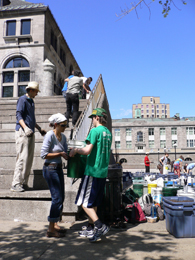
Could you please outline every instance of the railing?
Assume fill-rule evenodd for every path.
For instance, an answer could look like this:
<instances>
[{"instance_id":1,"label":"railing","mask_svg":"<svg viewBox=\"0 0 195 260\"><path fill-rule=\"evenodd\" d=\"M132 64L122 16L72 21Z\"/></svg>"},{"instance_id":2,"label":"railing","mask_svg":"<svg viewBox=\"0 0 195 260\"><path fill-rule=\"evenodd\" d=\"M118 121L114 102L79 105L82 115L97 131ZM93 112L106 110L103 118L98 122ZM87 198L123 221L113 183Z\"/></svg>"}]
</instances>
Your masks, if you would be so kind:
<instances>
[{"instance_id":1,"label":"railing","mask_svg":"<svg viewBox=\"0 0 195 260\"><path fill-rule=\"evenodd\" d=\"M88 118L92 112L94 108L98 107L99 104L101 108L102 106L101 102L103 94L104 96L104 104L106 98L106 105L108 109L109 107L108 102L106 96L105 90L102 78L102 77L101 73L92 91L91 90L91 94L87 103L87 107L85 109L81 114L73 130L72 139L75 140L85 140L92 126L92 123L90 119ZM109 115L110 117L110 112Z\"/></svg>"}]
</instances>

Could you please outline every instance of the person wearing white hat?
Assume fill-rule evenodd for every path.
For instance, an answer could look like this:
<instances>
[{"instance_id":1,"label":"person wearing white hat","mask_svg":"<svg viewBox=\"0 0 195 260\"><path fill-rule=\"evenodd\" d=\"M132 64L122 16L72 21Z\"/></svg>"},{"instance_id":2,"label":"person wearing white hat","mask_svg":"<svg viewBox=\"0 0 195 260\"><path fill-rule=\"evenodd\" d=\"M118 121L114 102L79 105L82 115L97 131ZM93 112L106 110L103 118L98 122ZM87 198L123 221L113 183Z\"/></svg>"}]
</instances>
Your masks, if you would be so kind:
<instances>
[{"instance_id":1,"label":"person wearing white hat","mask_svg":"<svg viewBox=\"0 0 195 260\"><path fill-rule=\"evenodd\" d=\"M28 181L33 161L34 154L35 136L34 137L35 127L39 131L41 135L45 135L46 131L42 129L36 122L35 115L35 108L33 99L34 99L36 95L40 92L38 83L33 81L34 82L30 82L26 88L27 93L19 98L17 102L16 115L16 126L15 130L16 150L16 164L12 184L11 191L18 192L22 192L28 189Z\"/></svg>"},{"instance_id":2,"label":"person wearing white hat","mask_svg":"<svg viewBox=\"0 0 195 260\"><path fill-rule=\"evenodd\" d=\"M48 119L53 130L48 131L45 136L41 150L41 158L46 160L43 167L43 175L46 180L51 193L52 201L51 207L50 209L50 213L48 217L49 225L48 230L46 236L49 237L55 237L59 238L64 236L65 230L59 227L57 223L60 219L63 207L64 197L65 199L64 184L64 176L62 166L62 158L68 160L67 149L67 142L66 138L64 134L62 134L67 126L67 120L65 116L59 113L53 115Z\"/></svg>"}]
</instances>

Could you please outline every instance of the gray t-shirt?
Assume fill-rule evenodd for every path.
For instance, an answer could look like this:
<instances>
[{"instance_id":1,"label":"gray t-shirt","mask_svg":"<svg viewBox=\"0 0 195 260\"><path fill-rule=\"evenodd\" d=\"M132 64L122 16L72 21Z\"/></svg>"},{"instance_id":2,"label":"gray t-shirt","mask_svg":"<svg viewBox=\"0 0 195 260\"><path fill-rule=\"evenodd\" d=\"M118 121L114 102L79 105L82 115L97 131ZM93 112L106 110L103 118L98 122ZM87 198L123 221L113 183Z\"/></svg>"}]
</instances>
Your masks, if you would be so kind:
<instances>
[{"instance_id":1,"label":"gray t-shirt","mask_svg":"<svg viewBox=\"0 0 195 260\"><path fill-rule=\"evenodd\" d=\"M53 131L54 130L49 130L51 131L48 131L44 138L44 139L41 150L41 158L44 159L48 153L53 153L64 152L62 151L67 152L67 143L66 138L64 134L60 134L62 135L62 137L61 141L58 140ZM50 159L46 159L45 162L48 163L61 163L62 161L61 156Z\"/></svg>"},{"instance_id":2,"label":"gray t-shirt","mask_svg":"<svg viewBox=\"0 0 195 260\"><path fill-rule=\"evenodd\" d=\"M75 76L71 78L68 82L68 87L66 93L75 94L76 94L80 92L81 87L83 87L83 81L81 77Z\"/></svg>"}]
</instances>

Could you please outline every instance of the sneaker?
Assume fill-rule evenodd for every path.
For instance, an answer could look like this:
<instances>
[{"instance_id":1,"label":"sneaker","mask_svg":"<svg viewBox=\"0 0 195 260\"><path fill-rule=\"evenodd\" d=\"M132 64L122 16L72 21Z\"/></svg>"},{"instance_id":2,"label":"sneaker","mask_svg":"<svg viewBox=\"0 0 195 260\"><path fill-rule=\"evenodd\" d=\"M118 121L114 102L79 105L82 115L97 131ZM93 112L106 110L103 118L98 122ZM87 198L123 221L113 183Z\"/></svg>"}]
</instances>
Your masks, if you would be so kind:
<instances>
[{"instance_id":1,"label":"sneaker","mask_svg":"<svg viewBox=\"0 0 195 260\"><path fill-rule=\"evenodd\" d=\"M12 186L10 190L16 192L24 192L24 190L20 184L15 184L17 185Z\"/></svg>"},{"instance_id":2,"label":"sneaker","mask_svg":"<svg viewBox=\"0 0 195 260\"><path fill-rule=\"evenodd\" d=\"M94 234L92 238L89 238L90 243L91 242L94 242L98 240L99 240L102 235L106 235L110 229L110 227L109 227L104 224L103 224L101 228L99 230L96 226L94 229Z\"/></svg>"},{"instance_id":3,"label":"sneaker","mask_svg":"<svg viewBox=\"0 0 195 260\"><path fill-rule=\"evenodd\" d=\"M80 237L84 237L91 238L94 236L94 230L93 229L91 230L86 230L88 229L84 230L78 232Z\"/></svg>"}]
</instances>

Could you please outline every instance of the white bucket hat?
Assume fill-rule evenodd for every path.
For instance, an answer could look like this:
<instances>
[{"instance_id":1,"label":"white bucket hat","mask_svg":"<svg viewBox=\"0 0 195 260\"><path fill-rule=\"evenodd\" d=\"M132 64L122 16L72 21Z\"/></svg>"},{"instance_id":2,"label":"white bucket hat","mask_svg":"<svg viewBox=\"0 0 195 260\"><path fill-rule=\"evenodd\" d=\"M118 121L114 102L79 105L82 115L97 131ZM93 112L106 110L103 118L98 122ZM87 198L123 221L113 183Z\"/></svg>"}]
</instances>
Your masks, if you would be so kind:
<instances>
[{"instance_id":1,"label":"white bucket hat","mask_svg":"<svg viewBox=\"0 0 195 260\"><path fill-rule=\"evenodd\" d=\"M51 123L50 124L54 125L56 123L60 123L68 120L66 118L63 114L59 113L56 113L58 114L54 114L47 120Z\"/></svg>"},{"instance_id":2,"label":"white bucket hat","mask_svg":"<svg viewBox=\"0 0 195 260\"><path fill-rule=\"evenodd\" d=\"M33 82L29 82L27 87L25 88L28 89L38 90L38 92L40 92L39 87L39 86L38 82L32 81Z\"/></svg>"}]
</instances>

